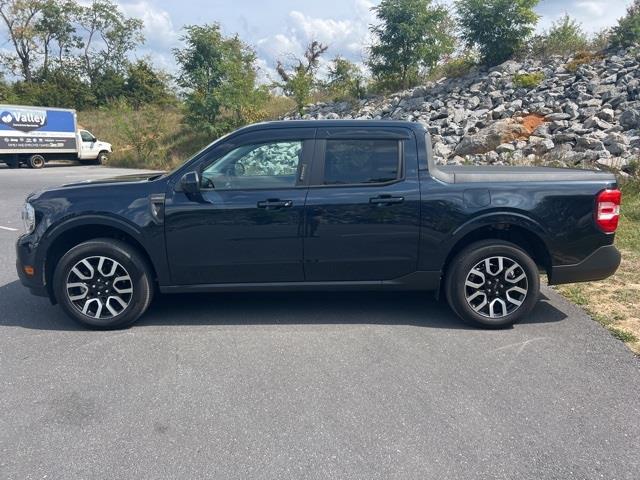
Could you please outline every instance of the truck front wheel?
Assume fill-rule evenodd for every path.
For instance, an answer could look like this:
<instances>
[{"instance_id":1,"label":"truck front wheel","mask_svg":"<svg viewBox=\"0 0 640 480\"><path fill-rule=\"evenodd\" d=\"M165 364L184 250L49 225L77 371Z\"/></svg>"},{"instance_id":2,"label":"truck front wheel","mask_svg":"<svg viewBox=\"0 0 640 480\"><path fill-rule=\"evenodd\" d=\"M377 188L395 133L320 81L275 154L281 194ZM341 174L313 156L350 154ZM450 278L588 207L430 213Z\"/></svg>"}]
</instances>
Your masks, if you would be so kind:
<instances>
[{"instance_id":1,"label":"truck front wheel","mask_svg":"<svg viewBox=\"0 0 640 480\"><path fill-rule=\"evenodd\" d=\"M75 246L64 255L57 264L53 278L53 287L56 299L68 315L73 319L89 327L99 329L109 329L126 327L138 319L148 307L152 299L153 287L150 271L147 264L137 251L124 242L108 238L102 238L88 241Z\"/></svg>"},{"instance_id":2,"label":"truck front wheel","mask_svg":"<svg viewBox=\"0 0 640 480\"><path fill-rule=\"evenodd\" d=\"M31 156L30 156L27 163L30 168L39 169L44 167L45 163L45 159L42 155L36 154Z\"/></svg>"},{"instance_id":3,"label":"truck front wheel","mask_svg":"<svg viewBox=\"0 0 640 480\"><path fill-rule=\"evenodd\" d=\"M498 240L485 240L467 246L452 260L446 273L445 286L447 299L451 307L458 316L469 323L486 328L502 328L510 326L519 321L530 312L537 302L539 294L539 274L536 264L526 252L514 244Z\"/></svg>"},{"instance_id":4,"label":"truck front wheel","mask_svg":"<svg viewBox=\"0 0 640 480\"><path fill-rule=\"evenodd\" d=\"M101 151L96 159L95 163L98 165L103 165L107 163L109 158L108 152L104 151Z\"/></svg>"}]
</instances>

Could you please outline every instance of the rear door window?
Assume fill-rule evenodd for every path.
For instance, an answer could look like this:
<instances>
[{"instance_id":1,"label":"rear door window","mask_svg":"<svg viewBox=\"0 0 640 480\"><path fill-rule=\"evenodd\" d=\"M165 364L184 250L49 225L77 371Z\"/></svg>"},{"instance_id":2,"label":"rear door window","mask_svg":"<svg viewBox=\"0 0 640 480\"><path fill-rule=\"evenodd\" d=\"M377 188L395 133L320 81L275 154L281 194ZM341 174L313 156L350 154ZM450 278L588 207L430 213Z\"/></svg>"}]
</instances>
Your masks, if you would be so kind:
<instances>
[{"instance_id":1,"label":"rear door window","mask_svg":"<svg viewBox=\"0 0 640 480\"><path fill-rule=\"evenodd\" d=\"M400 149L398 140L356 139L352 140L346 139L333 140L329 139L326 143L324 159L324 166L323 185L342 185L386 183L398 179L400 175Z\"/></svg>"}]
</instances>

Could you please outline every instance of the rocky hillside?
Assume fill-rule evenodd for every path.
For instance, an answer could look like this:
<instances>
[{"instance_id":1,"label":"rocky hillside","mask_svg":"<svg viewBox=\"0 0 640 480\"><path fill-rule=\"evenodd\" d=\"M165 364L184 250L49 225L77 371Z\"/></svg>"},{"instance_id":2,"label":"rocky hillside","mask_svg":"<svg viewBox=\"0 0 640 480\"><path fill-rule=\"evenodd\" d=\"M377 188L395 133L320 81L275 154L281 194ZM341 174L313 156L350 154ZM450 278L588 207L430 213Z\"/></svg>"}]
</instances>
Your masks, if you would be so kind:
<instances>
[{"instance_id":1,"label":"rocky hillside","mask_svg":"<svg viewBox=\"0 0 640 480\"><path fill-rule=\"evenodd\" d=\"M388 96L369 98L355 103L322 103L309 106L303 118L326 119L348 118L409 120L424 123L433 136L435 153L439 162L452 164L473 163L547 164L629 170L635 167L635 160L640 152L640 60L637 49L575 59L551 58L544 62L529 60L522 62L510 61L491 70L477 70L462 78L441 80Z\"/></svg>"}]
</instances>

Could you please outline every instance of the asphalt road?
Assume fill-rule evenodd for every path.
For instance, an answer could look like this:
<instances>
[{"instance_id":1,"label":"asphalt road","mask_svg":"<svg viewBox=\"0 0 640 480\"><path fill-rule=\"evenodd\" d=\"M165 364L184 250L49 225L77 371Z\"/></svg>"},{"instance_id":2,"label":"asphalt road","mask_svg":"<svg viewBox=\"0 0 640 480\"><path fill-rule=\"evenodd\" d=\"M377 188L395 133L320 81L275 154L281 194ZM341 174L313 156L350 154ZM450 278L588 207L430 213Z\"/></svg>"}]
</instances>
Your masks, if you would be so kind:
<instances>
[{"instance_id":1,"label":"asphalt road","mask_svg":"<svg viewBox=\"0 0 640 480\"><path fill-rule=\"evenodd\" d=\"M114 169L74 166L33 171L0 169L0 300L0 479L387 479L640 479L640 362L620 343L578 309L550 291L525 322L507 331L483 331L467 328L443 305L422 294L390 293L220 294L158 298L139 324L126 331L100 332L81 330L45 299L30 296L17 280L13 245L20 229L19 208L27 192L45 186L124 173Z\"/></svg>"}]
</instances>

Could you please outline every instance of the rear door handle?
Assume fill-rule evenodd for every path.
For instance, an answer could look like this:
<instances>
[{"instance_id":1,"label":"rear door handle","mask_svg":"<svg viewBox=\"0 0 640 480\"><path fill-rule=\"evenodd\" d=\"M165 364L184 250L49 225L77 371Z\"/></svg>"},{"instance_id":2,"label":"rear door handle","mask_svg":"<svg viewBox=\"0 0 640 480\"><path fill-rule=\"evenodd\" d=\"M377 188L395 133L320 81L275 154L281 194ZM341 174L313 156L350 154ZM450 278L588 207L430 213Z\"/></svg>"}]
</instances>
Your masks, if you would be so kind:
<instances>
[{"instance_id":1,"label":"rear door handle","mask_svg":"<svg viewBox=\"0 0 640 480\"><path fill-rule=\"evenodd\" d=\"M258 208L272 209L285 208L289 208L293 206L293 201L289 200L270 199L258 202L257 205Z\"/></svg>"},{"instance_id":2,"label":"rear door handle","mask_svg":"<svg viewBox=\"0 0 640 480\"><path fill-rule=\"evenodd\" d=\"M381 196L370 198L370 203L373 204L383 205L398 204L404 202L404 197L387 195L379 195Z\"/></svg>"}]
</instances>

